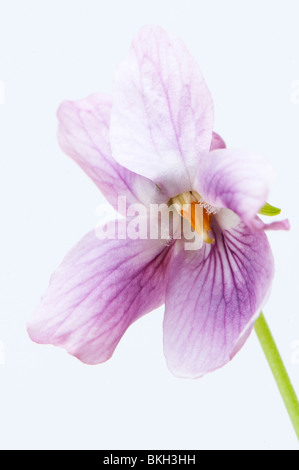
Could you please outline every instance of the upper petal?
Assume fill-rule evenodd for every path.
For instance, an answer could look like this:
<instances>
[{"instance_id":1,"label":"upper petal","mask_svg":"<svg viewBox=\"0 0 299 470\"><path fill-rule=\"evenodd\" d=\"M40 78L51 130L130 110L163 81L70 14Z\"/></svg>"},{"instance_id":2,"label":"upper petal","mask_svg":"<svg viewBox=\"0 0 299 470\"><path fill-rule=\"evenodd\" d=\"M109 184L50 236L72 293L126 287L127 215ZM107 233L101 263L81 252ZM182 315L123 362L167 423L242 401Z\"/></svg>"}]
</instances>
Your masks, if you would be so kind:
<instances>
[{"instance_id":1,"label":"upper petal","mask_svg":"<svg viewBox=\"0 0 299 470\"><path fill-rule=\"evenodd\" d=\"M95 94L77 101L66 101L61 104L57 114L59 123L58 134L58 140L64 152L77 162L80 166L96 184L114 208L118 209L118 196L126 196L128 204L141 202L145 204L161 196L155 184L147 179L134 173L118 164L112 157L109 140L109 126L111 110L111 97L103 94Z\"/></svg>"},{"instance_id":2,"label":"upper petal","mask_svg":"<svg viewBox=\"0 0 299 470\"><path fill-rule=\"evenodd\" d=\"M222 149L226 148L226 145L224 141L221 136L217 133L213 131L211 144L210 147L210 151L218 149Z\"/></svg>"},{"instance_id":3,"label":"upper petal","mask_svg":"<svg viewBox=\"0 0 299 470\"><path fill-rule=\"evenodd\" d=\"M117 71L113 104L110 133L113 156L120 163L133 171L151 179L172 196L190 189L200 152L209 150L212 136L213 120L213 106L212 99L198 66L181 41L157 26L145 26L140 32L133 42L130 52Z\"/></svg>"},{"instance_id":4,"label":"upper petal","mask_svg":"<svg viewBox=\"0 0 299 470\"><path fill-rule=\"evenodd\" d=\"M99 240L92 231L80 241L66 257L51 279L50 284L33 319L28 323L28 331L32 339L37 342L61 346L84 362L91 364L99 363L109 359L125 331L136 319L164 303L165 291L165 271L170 248L158 240Z\"/></svg>"},{"instance_id":5,"label":"upper petal","mask_svg":"<svg viewBox=\"0 0 299 470\"><path fill-rule=\"evenodd\" d=\"M168 365L175 375L192 378L199 377L222 366L230 360L243 344L251 331L255 320L269 292L274 270L272 253L264 232L253 233L243 224L229 231L222 232L214 219L213 228L215 241L213 245L205 245L200 251L180 251L172 260L169 267L170 274L166 290L166 309L164 323L164 349Z\"/></svg>"},{"instance_id":6,"label":"upper petal","mask_svg":"<svg viewBox=\"0 0 299 470\"><path fill-rule=\"evenodd\" d=\"M228 149L218 149L202 156L199 163L194 185L194 187L205 201L209 204L218 208L228 208L234 212L252 229L259 229L265 227L259 220L256 215L266 202L269 194L270 185L273 179L273 169L265 158L261 156L246 150ZM284 223L280 227L285 228Z\"/></svg>"}]
</instances>

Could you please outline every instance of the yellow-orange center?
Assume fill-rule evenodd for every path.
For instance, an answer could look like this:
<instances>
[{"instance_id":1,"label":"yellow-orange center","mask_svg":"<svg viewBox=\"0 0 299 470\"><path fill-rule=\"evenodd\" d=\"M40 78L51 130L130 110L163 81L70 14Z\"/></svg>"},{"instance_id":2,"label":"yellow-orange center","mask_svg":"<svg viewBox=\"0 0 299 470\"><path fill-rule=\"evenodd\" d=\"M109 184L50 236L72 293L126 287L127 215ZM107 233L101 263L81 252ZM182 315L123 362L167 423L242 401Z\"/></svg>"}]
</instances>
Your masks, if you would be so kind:
<instances>
[{"instance_id":1,"label":"yellow-orange center","mask_svg":"<svg viewBox=\"0 0 299 470\"><path fill-rule=\"evenodd\" d=\"M213 216L213 212L209 212L202 201L200 196L197 192L193 191L188 191L190 192L183 193L175 197L170 200L170 205L173 204L179 214L190 223L191 227L201 236L206 243L213 243L214 240L210 238L209 233L211 230L210 224Z\"/></svg>"}]
</instances>

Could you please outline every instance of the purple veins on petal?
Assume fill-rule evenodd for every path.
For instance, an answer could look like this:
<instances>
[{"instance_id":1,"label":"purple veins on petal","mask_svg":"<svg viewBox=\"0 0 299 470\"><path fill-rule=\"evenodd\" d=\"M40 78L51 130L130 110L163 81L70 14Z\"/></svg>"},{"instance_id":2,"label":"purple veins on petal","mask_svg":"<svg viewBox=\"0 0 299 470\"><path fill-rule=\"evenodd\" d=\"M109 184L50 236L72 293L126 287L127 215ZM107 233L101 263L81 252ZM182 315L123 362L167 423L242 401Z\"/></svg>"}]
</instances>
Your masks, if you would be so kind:
<instances>
[{"instance_id":1,"label":"purple veins on petal","mask_svg":"<svg viewBox=\"0 0 299 470\"><path fill-rule=\"evenodd\" d=\"M199 377L222 366L230 360L242 343L244 333L248 335L270 289L274 270L272 254L265 234L261 232L253 234L243 223L230 231L222 231L214 219L213 230L215 238L215 245L206 245L196 253L180 251L171 261L169 268L170 272L166 289L166 308L164 322L164 350L168 365L174 374L183 377L194 378Z\"/></svg>"},{"instance_id":2,"label":"purple veins on petal","mask_svg":"<svg viewBox=\"0 0 299 470\"><path fill-rule=\"evenodd\" d=\"M165 273L171 249L159 240L98 240L93 231L87 235L73 248L53 275L50 284L34 317L28 324L28 330L31 337L36 342L61 346L84 362L91 364L103 362L109 358L126 330L136 319L163 304L165 295Z\"/></svg>"}]
</instances>

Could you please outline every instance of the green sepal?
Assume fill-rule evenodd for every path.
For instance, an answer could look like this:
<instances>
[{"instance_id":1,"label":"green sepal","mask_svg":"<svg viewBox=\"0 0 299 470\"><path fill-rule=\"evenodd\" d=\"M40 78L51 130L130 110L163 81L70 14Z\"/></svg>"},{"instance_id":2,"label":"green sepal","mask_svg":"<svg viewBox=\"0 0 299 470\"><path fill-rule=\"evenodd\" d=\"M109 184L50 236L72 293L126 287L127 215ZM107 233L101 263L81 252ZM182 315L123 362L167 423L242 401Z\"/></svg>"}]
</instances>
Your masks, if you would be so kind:
<instances>
[{"instance_id":1,"label":"green sepal","mask_svg":"<svg viewBox=\"0 0 299 470\"><path fill-rule=\"evenodd\" d=\"M280 214L281 213L281 209L275 207L267 203L266 203L259 212L260 215L271 216L275 216Z\"/></svg>"}]
</instances>

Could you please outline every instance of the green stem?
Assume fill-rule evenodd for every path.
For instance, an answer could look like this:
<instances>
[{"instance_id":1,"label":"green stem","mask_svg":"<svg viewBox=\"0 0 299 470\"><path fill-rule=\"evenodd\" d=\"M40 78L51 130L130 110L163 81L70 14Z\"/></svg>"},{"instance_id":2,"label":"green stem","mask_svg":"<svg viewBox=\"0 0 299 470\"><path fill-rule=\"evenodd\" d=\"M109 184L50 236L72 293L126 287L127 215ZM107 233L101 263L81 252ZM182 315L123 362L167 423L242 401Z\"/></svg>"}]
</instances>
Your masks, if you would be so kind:
<instances>
[{"instance_id":1,"label":"green stem","mask_svg":"<svg viewBox=\"0 0 299 470\"><path fill-rule=\"evenodd\" d=\"M263 350L271 369L279 390L284 402L298 439L299 441L299 402L284 365L274 340L263 314L263 312L255 323L255 330Z\"/></svg>"}]
</instances>

